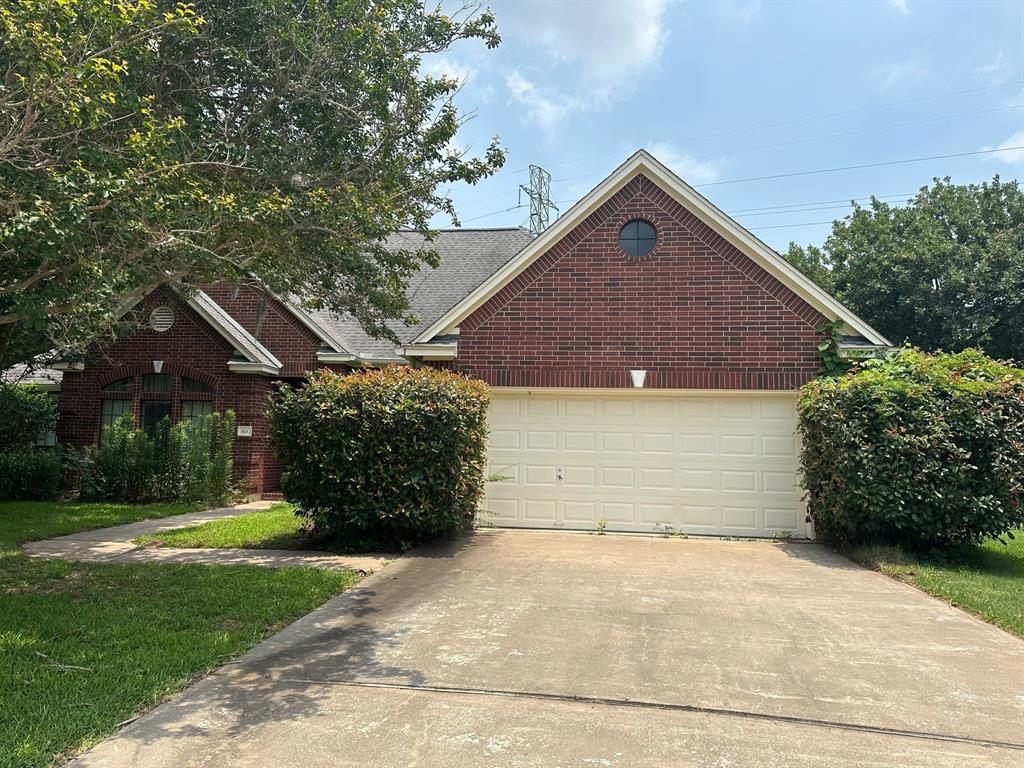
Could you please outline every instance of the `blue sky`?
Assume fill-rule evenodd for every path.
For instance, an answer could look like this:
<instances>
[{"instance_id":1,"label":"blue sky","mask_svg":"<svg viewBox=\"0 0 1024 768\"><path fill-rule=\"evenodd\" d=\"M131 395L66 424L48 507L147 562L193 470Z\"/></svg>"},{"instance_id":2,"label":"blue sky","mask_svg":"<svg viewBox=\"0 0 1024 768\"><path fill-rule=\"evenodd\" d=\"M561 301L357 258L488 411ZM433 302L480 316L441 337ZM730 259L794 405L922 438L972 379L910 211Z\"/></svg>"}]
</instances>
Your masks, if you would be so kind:
<instances>
[{"instance_id":1,"label":"blue sky","mask_svg":"<svg viewBox=\"0 0 1024 768\"><path fill-rule=\"evenodd\" d=\"M830 230L828 222L848 213L847 200L875 194L899 202L936 176L950 176L958 183L1017 177L1024 169L1024 151L1012 151L750 182L724 183L746 178L1024 145L1024 2L925 2L917 0L805 3L759 1L669 3L662 0L495 0L491 3L504 43L494 52L473 41L425 62L428 72L454 75L465 81L457 104L474 115L459 135L460 145L481 151L496 134L509 152L504 171L481 184L450 189L465 227L515 226L526 221L525 209L503 210L516 205L518 185L526 181L526 166L535 162L552 172L552 197L564 211L638 147L645 147L773 247L784 250L790 240L820 245Z\"/></svg>"}]
</instances>

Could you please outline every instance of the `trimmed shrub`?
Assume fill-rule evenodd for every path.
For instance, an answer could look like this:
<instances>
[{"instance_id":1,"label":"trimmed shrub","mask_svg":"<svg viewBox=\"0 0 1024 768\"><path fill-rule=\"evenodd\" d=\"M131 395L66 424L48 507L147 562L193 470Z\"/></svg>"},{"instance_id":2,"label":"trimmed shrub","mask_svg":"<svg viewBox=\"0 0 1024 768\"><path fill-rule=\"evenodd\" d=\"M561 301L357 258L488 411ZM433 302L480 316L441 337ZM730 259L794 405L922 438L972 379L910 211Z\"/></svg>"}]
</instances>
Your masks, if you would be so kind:
<instances>
[{"instance_id":1,"label":"trimmed shrub","mask_svg":"<svg viewBox=\"0 0 1024 768\"><path fill-rule=\"evenodd\" d=\"M918 549L1004 536L1024 524L1024 372L972 350L956 354L928 355L915 348L905 348L886 360L867 360L843 377L817 379L804 386L799 403L803 480L809 510L820 536L841 544L874 542L902 545Z\"/></svg>"},{"instance_id":2,"label":"trimmed shrub","mask_svg":"<svg viewBox=\"0 0 1024 768\"><path fill-rule=\"evenodd\" d=\"M36 446L40 436L53 429L56 419L54 401L46 391L36 386L27 384L13 384L0 382L0 450L5 451Z\"/></svg>"},{"instance_id":3,"label":"trimmed shrub","mask_svg":"<svg viewBox=\"0 0 1024 768\"><path fill-rule=\"evenodd\" d=\"M61 467L60 456L55 449L27 448L19 448L15 450L0 452L0 500L46 500L56 496L59 488Z\"/></svg>"},{"instance_id":4,"label":"trimmed shrub","mask_svg":"<svg viewBox=\"0 0 1024 768\"><path fill-rule=\"evenodd\" d=\"M484 383L447 371L391 365L384 369L346 375L323 371L312 374L308 385L301 389L281 388L273 398L271 439L285 467L282 484L286 497L298 505L298 514L311 519L315 534L360 549L403 549L421 542L455 535L471 521L484 489L489 391Z\"/></svg>"},{"instance_id":5,"label":"trimmed shrub","mask_svg":"<svg viewBox=\"0 0 1024 768\"><path fill-rule=\"evenodd\" d=\"M77 476L79 494L82 499L102 499L133 502L164 500L199 502L215 505L227 503L232 495L230 480L232 471L235 421L234 413L230 410L223 414L216 413L191 421L183 421L173 425L167 417L159 422L151 436L136 426L130 414L118 418L112 426L105 427L100 445L80 452L68 452L67 467Z\"/></svg>"}]
</instances>

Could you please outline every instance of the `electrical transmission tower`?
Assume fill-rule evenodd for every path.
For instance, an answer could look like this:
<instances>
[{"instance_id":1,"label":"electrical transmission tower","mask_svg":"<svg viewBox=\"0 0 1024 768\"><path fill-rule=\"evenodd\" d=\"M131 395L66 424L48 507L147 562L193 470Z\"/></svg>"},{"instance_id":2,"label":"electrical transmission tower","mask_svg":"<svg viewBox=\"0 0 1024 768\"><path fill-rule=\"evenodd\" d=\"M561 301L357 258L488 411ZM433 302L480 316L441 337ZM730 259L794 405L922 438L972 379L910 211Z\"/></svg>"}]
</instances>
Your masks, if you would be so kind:
<instances>
[{"instance_id":1,"label":"electrical transmission tower","mask_svg":"<svg viewBox=\"0 0 1024 768\"><path fill-rule=\"evenodd\" d=\"M539 166L529 165L530 186L520 185L520 204L523 192L529 197L530 205L529 230L531 234L537 235L544 231L550 223L550 209L558 211L557 206L550 200L550 189L551 175Z\"/></svg>"}]
</instances>

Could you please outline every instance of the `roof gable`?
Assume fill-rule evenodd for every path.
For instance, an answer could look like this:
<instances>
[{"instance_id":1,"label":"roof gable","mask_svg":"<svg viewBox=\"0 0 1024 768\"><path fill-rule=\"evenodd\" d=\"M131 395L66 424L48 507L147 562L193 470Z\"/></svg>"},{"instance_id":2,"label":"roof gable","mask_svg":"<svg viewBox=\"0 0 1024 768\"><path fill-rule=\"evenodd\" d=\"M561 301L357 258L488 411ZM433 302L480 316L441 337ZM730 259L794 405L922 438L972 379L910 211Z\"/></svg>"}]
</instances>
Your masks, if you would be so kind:
<instances>
[{"instance_id":1,"label":"roof gable","mask_svg":"<svg viewBox=\"0 0 1024 768\"><path fill-rule=\"evenodd\" d=\"M889 343L883 336L786 261L782 257L719 209L646 151L639 150L511 260L413 339L412 344L427 344L437 336L455 332L461 323L583 222L638 176L644 176L696 217L703 224L772 276L824 316L844 322L846 332L860 335L874 344L885 345Z\"/></svg>"}]
</instances>

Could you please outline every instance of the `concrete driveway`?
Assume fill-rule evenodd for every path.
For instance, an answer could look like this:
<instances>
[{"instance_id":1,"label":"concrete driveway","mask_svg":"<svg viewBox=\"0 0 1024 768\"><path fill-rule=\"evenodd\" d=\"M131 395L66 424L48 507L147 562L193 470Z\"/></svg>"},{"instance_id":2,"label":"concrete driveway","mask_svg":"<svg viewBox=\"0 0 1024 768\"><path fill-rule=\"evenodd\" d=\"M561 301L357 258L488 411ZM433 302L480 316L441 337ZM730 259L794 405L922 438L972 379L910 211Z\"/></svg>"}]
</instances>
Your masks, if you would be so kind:
<instances>
[{"instance_id":1,"label":"concrete driveway","mask_svg":"<svg viewBox=\"0 0 1024 768\"><path fill-rule=\"evenodd\" d=\"M424 549L394 563L92 750L80 760L81 767L262 766L286 767L527 766L713 766L717 768L912 766L1024 766L1024 642L884 576L867 571L815 545L488 530L452 546Z\"/></svg>"}]
</instances>

